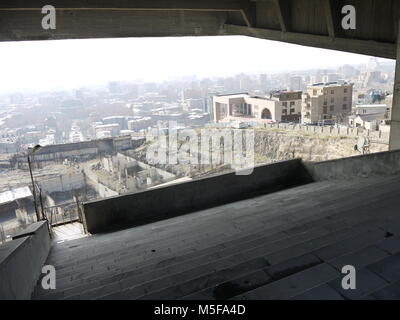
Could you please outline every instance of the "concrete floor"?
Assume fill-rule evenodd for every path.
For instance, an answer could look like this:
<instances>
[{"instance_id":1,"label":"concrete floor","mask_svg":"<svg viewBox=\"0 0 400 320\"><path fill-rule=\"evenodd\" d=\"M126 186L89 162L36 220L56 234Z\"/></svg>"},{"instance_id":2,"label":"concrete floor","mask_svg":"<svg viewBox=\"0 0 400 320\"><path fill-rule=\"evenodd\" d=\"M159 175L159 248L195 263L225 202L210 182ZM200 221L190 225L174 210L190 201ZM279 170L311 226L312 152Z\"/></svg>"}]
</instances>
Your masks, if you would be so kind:
<instances>
[{"instance_id":1,"label":"concrete floor","mask_svg":"<svg viewBox=\"0 0 400 320\"><path fill-rule=\"evenodd\" d=\"M246 200L135 228L58 243L54 242L47 263L55 265L57 272L57 289L50 292L37 287L33 299L383 299L400 297L400 175L389 178L380 177L347 181L322 181ZM351 264L356 268L357 290L342 290L342 266Z\"/></svg>"}]
</instances>

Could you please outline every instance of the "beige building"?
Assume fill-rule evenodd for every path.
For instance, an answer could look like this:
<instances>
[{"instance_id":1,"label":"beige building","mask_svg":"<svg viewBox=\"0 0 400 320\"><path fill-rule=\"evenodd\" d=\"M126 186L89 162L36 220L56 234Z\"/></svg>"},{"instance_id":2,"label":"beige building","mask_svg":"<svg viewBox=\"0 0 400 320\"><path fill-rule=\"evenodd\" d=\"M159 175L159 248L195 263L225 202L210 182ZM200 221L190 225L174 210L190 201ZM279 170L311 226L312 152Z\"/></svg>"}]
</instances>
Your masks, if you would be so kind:
<instances>
[{"instance_id":1,"label":"beige building","mask_svg":"<svg viewBox=\"0 0 400 320\"><path fill-rule=\"evenodd\" d=\"M352 101L353 83L346 83L330 82L328 83L320 83L307 86L307 92L303 93L302 110L302 122L316 124L328 120L335 122L341 122L346 121L347 117L351 114L352 106Z\"/></svg>"},{"instance_id":2,"label":"beige building","mask_svg":"<svg viewBox=\"0 0 400 320\"><path fill-rule=\"evenodd\" d=\"M268 122L291 121L299 121L301 117L301 91L279 91L270 94L268 97L252 96L245 94L219 95L213 97L213 102L214 120L216 123L221 122L242 121L249 122Z\"/></svg>"}]
</instances>

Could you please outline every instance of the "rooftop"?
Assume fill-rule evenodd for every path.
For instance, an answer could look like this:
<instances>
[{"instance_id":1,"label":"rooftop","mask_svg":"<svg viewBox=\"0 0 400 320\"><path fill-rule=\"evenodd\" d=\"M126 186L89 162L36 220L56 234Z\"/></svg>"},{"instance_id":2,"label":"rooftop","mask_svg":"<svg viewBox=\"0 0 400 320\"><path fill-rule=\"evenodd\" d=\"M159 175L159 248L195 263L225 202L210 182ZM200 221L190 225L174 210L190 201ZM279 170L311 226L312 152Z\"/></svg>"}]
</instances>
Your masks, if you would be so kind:
<instances>
[{"instance_id":1,"label":"rooftop","mask_svg":"<svg viewBox=\"0 0 400 320\"><path fill-rule=\"evenodd\" d=\"M336 82L328 82L314 83L309 85L309 87L334 87L347 86L352 85L352 83L346 82L338 82L334 81Z\"/></svg>"},{"instance_id":2,"label":"rooftop","mask_svg":"<svg viewBox=\"0 0 400 320\"><path fill-rule=\"evenodd\" d=\"M381 113L373 113L371 114L359 114L355 116L355 118L359 117L364 121L371 121L375 120L384 119L384 115Z\"/></svg>"},{"instance_id":3,"label":"rooftop","mask_svg":"<svg viewBox=\"0 0 400 320\"><path fill-rule=\"evenodd\" d=\"M359 104L355 105L355 108L376 108L376 107L380 108L387 107L387 104Z\"/></svg>"},{"instance_id":4,"label":"rooftop","mask_svg":"<svg viewBox=\"0 0 400 320\"><path fill-rule=\"evenodd\" d=\"M16 200L21 199L32 196L32 194L29 188L30 187L25 186L25 187L16 188L11 190L0 192L0 205L8 203Z\"/></svg>"}]
</instances>

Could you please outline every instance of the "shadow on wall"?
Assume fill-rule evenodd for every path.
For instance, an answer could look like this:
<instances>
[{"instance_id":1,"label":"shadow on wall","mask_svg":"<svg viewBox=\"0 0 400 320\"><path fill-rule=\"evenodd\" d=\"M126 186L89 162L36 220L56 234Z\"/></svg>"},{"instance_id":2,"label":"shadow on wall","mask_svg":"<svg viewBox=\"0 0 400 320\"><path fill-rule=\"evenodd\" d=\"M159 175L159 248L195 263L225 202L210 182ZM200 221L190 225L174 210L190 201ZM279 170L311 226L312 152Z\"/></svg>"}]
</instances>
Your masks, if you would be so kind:
<instances>
[{"instance_id":1,"label":"shadow on wall","mask_svg":"<svg viewBox=\"0 0 400 320\"><path fill-rule=\"evenodd\" d=\"M296 159L267 165L257 166L251 175L237 175L233 172L223 174L141 192L114 197L97 201L89 202L83 204L85 222L89 233L95 233L107 231L111 229L122 229L166 219L196 211L269 193L312 182L312 178L307 171L301 159Z\"/></svg>"},{"instance_id":2,"label":"shadow on wall","mask_svg":"<svg viewBox=\"0 0 400 320\"><path fill-rule=\"evenodd\" d=\"M237 175L233 172L168 186L91 202L87 202L83 204L85 222L89 233L98 233L127 228L166 219L204 209L286 189L320 180L337 179L349 179L376 176L400 174L400 150L351 157L321 162L304 164L301 159L289 160L255 167L252 174L243 176Z\"/></svg>"},{"instance_id":3,"label":"shadow on wall","mask_svg":"<svg viewBox=\"0 0 400 320\"><path fill-rule=\"evenodd\" d=\"M315 181L337 179L346 179L346 180L358 178L362 178L374 176L391 176L396 174L400 174L400 150L393 150L365 155L361 155L350 157L314 163L309 162L305 164L310 173Z\"/></svg>"}]
</instances>

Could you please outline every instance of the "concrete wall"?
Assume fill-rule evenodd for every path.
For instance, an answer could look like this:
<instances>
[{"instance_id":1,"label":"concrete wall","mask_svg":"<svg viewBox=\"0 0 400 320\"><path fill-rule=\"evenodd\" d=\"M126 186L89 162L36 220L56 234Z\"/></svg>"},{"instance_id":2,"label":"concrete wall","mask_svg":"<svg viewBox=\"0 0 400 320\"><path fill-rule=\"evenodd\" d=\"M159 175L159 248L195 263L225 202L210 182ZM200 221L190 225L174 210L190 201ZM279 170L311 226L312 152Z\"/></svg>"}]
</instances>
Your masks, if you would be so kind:
<instances>
[{"instance_id":1,"label":"concrete wall","mask_svg":"<svg viewBox=\"0 0 400 320\"><path fill-rule=\"evenodd\" d=\"M99 181L99 177L90 171L85 169L86 183L94 188L101 198L104 198L118 195L117 191L111 189Z\"/></svg>"},{"instance_id":2,"label":"concrete wall","mask_svg":"<svg viewBox=\"0 0 400 320\"><path fill-rule=\"evenodd\" d=\"M81 188L85 186L85 178L83 173L79 172L75 173L67 173L54 178L49 179L39 182L40 188L44 191L49 193L56 192L63 192Z\"/></svg>"},{"instance_id":3,"label":"concrete wall","mask_svg":"<svg viewBox=\"0 0 400 320\"><path fill-rule=\"evenodd\" d=\"M335 179L350 179L374 176L390 176L396 174L400 174L400 150L382 152L365 155L361 155L347 158L338 159L314 163L308 163L306 166L315 181Z\"/></svg>"},{"instance_id":4,"label":"concrete wall","mask_svg":"<svg viewBox=\"0 0 400 320\"><path fill-rule=\"evenodd\" d=\"M118 194L118 192L110 188L99 182L97 182L97 191L99 195L101 198L105 198L115 196L119 195Z\"/></svg>"},{"instance_id":5,"label":"concrete wall","mask_svg":"<svg viewBox=\"0 0 400 320\"><path fill-rule=\"evenodd\" d=\"M300 132L310 134L329 136L338 137L336 136L352 137L356 138L361 136L370 138L380 143L389 143L390 126L386 127L379 127L383 129L377 131L373 130L369 130L362 128L351 128L344 126L314 126L298 124L276 123L275 124L263 122L263 120L259 120L255 121L247 118L237 118L242 122L252 123L257 128L261 128L292 132ZM206 128L221 128L232 127L228 122L219 122L221 123L216 123L205 125Z\"/></svg>"},{"instance_id":6,"label":"concrete wall","mask_svg":"<svg viewBox=\"0 0 400 320\"><path fill-rule=\"evenodd\" d=\"M87 202L83 204L84 213L87 229L90 233L98 233L111 229L126 228L165 219L203 209L264 194L307 183L312 181L301 160L296 159L255 167L252 175L237 175L233 172L174 185L106 199L97 201Z\"/></svg>"},{"instance_id":7,"label":"concrete wall","mask_svg":"<svg viewBox=\"0 0 400 320\"><path fill-rule=\"evenodd\" d=\"M0 300L30 299L34 288L40 276L42 267L46 261L50 248L50 239L47 222L42 221L33 224L18 234L14 236L12 241L7 242L0 246Z\"/></svg>"},{"instance_id":8,"label":"concrete wall","mask_svg":"<svg viewBox=\"0 0 400 320\"><path fill-rule=\"evenodd\" d=\"M259 124L261 128L285 130L294 132L298 131L305 132L311 134L320 134L330 136L345 136L354 137L363 136L367 136L377 141L384 142L389 142L389 130L383 130L377 131L373 130L369 130L362 128L351 128L344 126L312 126L297 124L289 124L281 123L279 124Z\"/></svg>"}]
</instances>

